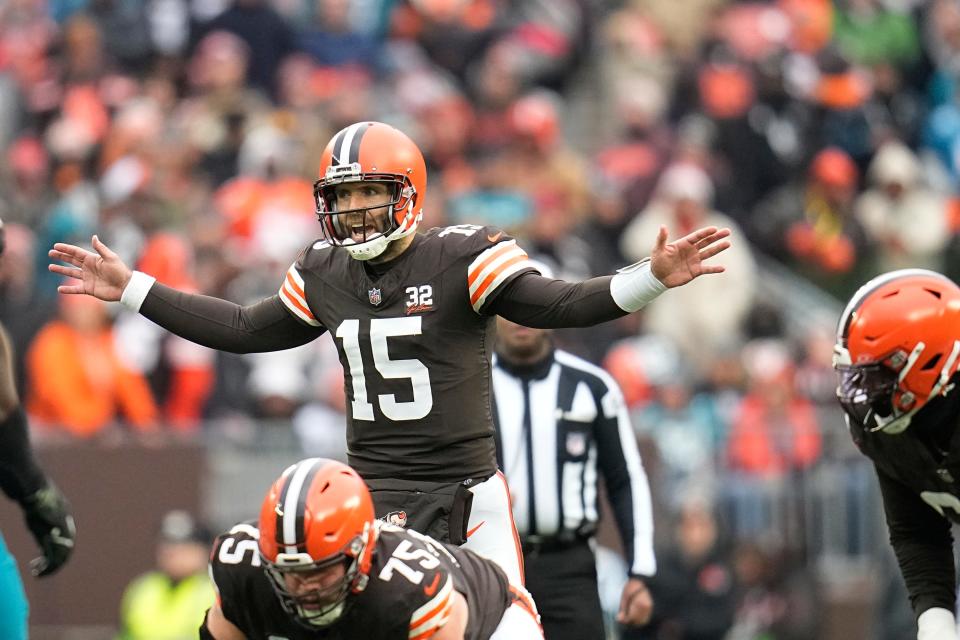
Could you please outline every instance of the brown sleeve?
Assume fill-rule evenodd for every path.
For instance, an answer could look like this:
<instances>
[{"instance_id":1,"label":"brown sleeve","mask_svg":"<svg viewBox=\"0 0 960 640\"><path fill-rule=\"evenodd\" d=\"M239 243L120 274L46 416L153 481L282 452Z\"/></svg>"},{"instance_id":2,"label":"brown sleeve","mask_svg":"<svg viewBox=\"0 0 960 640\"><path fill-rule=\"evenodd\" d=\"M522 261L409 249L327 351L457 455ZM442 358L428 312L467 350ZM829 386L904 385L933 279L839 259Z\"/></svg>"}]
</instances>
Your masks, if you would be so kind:
<instances>
[{"instance_id":1,"label":"brown sleeve","mask_svg":"<svg viewBox=\"0 0 960 640\"><path fill-rule=\"evenodd\" d=\"M953 611L956 598L952 535L949 521L921 499L915 492L877 468L877 472L890 539L916 616L933 607L940 607Z\"/></svg>"},{"instance_id":2,"label":"brown sleeve","mask_svg":"<svg viewBox=\"0 0 960 640\"><path fill-rule=\"evenodd\" d=\"M614 301L610 292L610 281L613 276L601 276L578 283L546 278L533 271L522 274L505 286L488 308L489 312L503 317L515 323L534 328L558 328L591 326L627 315Z\"/></svg>"},{"instance_id":3,"label":"brown sleeve","mask_svg":"<svg viewBox=\"0 0 960 640\"><path fill-rule=\"evenodd\" d=\"M251 305L243 306L222 299L179 291L156 282L151 288L140 309L141 314L173 333L209 348L236 353L249 353L282 350L306 344L322 334L327 329L303 324L287 311L276 295Z\"/></svg>"}]
</instances>

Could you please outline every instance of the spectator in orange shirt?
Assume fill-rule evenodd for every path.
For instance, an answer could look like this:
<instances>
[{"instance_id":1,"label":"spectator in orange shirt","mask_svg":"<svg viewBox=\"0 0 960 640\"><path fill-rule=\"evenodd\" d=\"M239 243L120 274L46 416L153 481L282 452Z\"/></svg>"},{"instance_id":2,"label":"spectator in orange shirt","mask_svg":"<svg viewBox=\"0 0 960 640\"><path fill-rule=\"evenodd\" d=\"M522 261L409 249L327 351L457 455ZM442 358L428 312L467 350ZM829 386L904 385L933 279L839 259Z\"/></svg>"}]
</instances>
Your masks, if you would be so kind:
<instances>
[{"instance_id":1,"label":"spectator in orange shirt","mask_svg":"<svg viewBox=\"0 0 960 640\"><path fill-rule=\"evenodd\" d=\"M790 523L798 522L803 513L802 474L819 460L822 452L822 438L814 407L810 400L795 391L794 377L795 367L787 347L778 340L757 340L744 348L744 358L749 380L749 391L735 412L728 439L727 458L732 473L722 488L736 536L787 535L786 545L796 545L802 532L790 529Z\"/></svg>"},{"instance_id":2,"label":"spectator in orange shirt","mask_svg":"<svg viewBox=\"0 0 960 640\"><path fill-rule=\"evenodd\" d=\"M120 416L139 431L152 431L159 411L146 380L122 365L114 346L113 330L109 323L105 305L92 298L61 298L59 318L45 324L28 350L27 361L28 391L27 410L39 424L59 428L75 436L88 437L107 431Z\"/></svg>"},{"instance_id":3,"label":"spectator in orange shirt","mask_svg":"<svg viewBox=\"0 0 960 640\"><path fill-rule=\"evenodd\" d=\"M776 341L759 341L745 348L752 387L734 416L728 443L728 456L731 467L751 475L772 478L780 477L792 470L804 469L814 464L821 455L821 435L812 402L794 391L794 378L795 368L784 345Z\"/></svg>"}]
</instances>

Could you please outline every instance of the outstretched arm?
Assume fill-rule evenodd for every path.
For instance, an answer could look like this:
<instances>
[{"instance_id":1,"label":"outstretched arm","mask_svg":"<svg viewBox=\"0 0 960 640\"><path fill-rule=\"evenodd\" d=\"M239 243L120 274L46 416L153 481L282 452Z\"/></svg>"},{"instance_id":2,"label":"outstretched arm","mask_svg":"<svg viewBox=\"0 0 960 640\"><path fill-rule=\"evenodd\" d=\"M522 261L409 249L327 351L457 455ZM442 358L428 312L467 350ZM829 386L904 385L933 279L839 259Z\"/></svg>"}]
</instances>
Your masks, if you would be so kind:
<instances>
[{"instance_id":1,"label":"outstretched arm","mask_svg":"<svg viewBox=\"0 0 960 640\"><path fill-rule=\"evenodd\" d=\"M730 230L706 227L668 244L666 228L662 226L650 258L620 270L615 276L603 276L576 283L542 277L532 272L522 274L509 283L490 304L489 311L521 325L538 328L584 327L611 320L639 310L668 288L681 286L702 275L724 272L724 266L708 264L704 262L728 248Z\"/></svg>"},{"instance_id":2,"label":"outstretched arm","mask_svg":"<svg viewBox=\"0 0 960 640\"><path fill-rule=\"evenodd\" d=\"M305 326L288 313L276 295L252 305L244 306L213 297L187 293L157 283L144 274L134 272L95 235L92 241L94 252L69 244L57 243L49 253L50 258L68 265L49 264L50 271L75 279L79 283L59 285L58 292L69 295L87 294L106 301L120 301L171 332L199 344L215 349L238 353L246 353L281 350L305 344L323 333L323 328Z\"/></svg>"}]
</instances>

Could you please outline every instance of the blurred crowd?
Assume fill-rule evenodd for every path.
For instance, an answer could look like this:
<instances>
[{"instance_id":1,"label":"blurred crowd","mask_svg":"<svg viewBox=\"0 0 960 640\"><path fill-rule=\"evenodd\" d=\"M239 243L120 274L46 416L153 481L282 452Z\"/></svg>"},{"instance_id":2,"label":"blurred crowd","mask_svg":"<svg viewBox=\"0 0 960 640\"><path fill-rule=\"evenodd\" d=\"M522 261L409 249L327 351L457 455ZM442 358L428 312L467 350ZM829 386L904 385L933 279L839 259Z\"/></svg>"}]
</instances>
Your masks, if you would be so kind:
<instances>
[{"instance_id":1,"label":"blurred crowd","mask_svg":"<svg viewBox=\"0 0 960 640\"><path fill-rule=\"evenodd\" d=\"M38 438L110 438L132 430L151 437L194 434L217 420L238 426L271 419L292 421L308 452L342 448L343 376L329 340L287 352L247 356L215 353L169 335L146 320L88 298L57 296L57 278L46 270L46 251L56 240L86 244L95 231L127 261L170 285L246 303L274 294L305 240L317 236L312 187L320 152L331 134L355 120L384 120L406 131L423 149L431 173L424 224L494 224L517 236L529 253L569 280L604 274L647 255L661 223L675 236L708 223L733 228L735 245L721 257L728 271L665 294L641 314L589 330L558 332L563 346L605 366L625 388L659 505L672 518L691 494L722 503L738 531L762 531L774 516L763 494L784 487L828 457L854 456L834 405L830 322L789 332L783 308L758 300L759 266L772 259L841 302L870 276L887 269L918 265L960 277L960 104L955 95L960 69L960 4L952 0L619 0L5 0L0 7L0 214L6 223L8 248L0 270L0 317L19 347L19 377Z\"/></svg>"}]
</instances>

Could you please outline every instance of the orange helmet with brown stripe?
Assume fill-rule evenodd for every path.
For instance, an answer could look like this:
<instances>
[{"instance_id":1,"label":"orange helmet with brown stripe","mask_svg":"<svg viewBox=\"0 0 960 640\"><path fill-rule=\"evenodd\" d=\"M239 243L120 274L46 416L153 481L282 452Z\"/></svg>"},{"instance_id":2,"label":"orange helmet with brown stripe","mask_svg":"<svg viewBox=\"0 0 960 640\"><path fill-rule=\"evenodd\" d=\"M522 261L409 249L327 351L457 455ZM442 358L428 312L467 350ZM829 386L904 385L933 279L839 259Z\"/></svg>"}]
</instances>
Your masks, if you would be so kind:
<instances>
[{"instance_id":1,"label":"orange helmet with brown stripe","mask_svg":"<svg viewBox=\"0 0 960 640\"><path fill-rule=\"evenodd\" d=\"M310 628L327 626L339 619L346 607L348 594L362 592L368 581L376 535L373 503L365 483L351 467L337 461L321 458L309 458L291 466L273 483L262 504L259 521L259 550L267 573L284 609L299 622ZM285 575L292 573L302 575L324 570L340 562L345 569L342 579L314 591L293 593L288 587Z\"/></svg>"},{"instance_id":2,"label":"orange helmet with brown stripe","mask_svg":"<svg viewBox=\"0 0 960 640\"><path fill-rule=\"evenodd\" d=\"M319 177L314 186L317 211L325 238L332 244L346 248L355 259L367 260L381 255L390 243L415 232L421 219L427 181L425 161L419 148L406 134L387 124L367 121L353 124L339 131L329 142L322 155L319 170ZM389 200L372 207L337 210L336 188L340 185L357 182L386 184L389 188ZM380 228L372 221L371 210L389 207L385 228Z\"/></svg>"}]
</instances>

